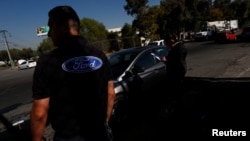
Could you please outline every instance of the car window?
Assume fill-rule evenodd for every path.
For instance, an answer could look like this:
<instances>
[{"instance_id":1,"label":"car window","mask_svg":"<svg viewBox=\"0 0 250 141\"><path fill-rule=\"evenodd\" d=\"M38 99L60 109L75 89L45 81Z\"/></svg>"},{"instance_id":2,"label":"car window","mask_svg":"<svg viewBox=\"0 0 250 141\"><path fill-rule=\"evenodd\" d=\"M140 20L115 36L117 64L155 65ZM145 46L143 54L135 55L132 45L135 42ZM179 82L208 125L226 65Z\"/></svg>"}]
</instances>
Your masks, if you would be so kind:
<instances>
[{"instance_id":1,"label":"car window","mask_svg":"<svg viewBox=\"0 0 250 141\"><path fill-rule=\"evenodd\" d=\"M160 49L155 49L155 54L161 58L162 58L162 57L167 55L167 48L163 49L164 48L158 48Z\"/></svg>"},{"instance_id":2,"label":"car window","mask_svg":"<svg viewBox=\"0 0 250 141\"><path fill-rule=\"evenodd\" d=\"M155 42L151 42L147 45L157 45L157 43Z\"/></svg>"},{"instance_id":3,"label":"car window","mask_svg":"<svg viewBox=\"0 0 250 141\"><path fill-rule=\"evenodd\" d=\"M21 65L23 65L27 63L26 61L25 61L20 64Z\"/></svg>"},{"instance_id":4,"label":"car window","mask_svg":"<svg viewBox=\"0 0 250 141\"><path fill-rule=\"evenodd\" d=\"M136 56L137 53L135 52L130 52L126 53L116 54L111 55L108 57L110 62L112 71L115 78L119 77L131 63Z\"/></svg>"},{"instance_id":5,"label":"car window","mask_svg":"<svg viewBox=\"0 0 250 141\"><path fill-rule=\"evenodd\" d=\"M115 66L115 65L119 64L121 56L120 55L116 55L114 56L110 56L109 58L110 64L111 66Z\"/></svg>"},{"instance_id":6,"label":"car window","mask_svg":"<svg viewBox=\"0 0 250 141\"><path fill-rule=\"evenodd\" d=\"M147 51L147 52L141 55L138 59L134 66L140 68L142 68L147 69L156 64L156 59L155 61L154 54L153 56L151 51Z\"/></svg>"},{"instance_id":7,"label":"car window","mask_svg":"<svg viewBox=\"0 0 250 141\"><path fill-rule=\"evenodd\" d=\"M121 54L117 54L119 55L113 55L109 57L109 59L112 71L115 78L119 76L122 72L121 66L123 61L123 55Z\"/></svg>"}]
</instances>

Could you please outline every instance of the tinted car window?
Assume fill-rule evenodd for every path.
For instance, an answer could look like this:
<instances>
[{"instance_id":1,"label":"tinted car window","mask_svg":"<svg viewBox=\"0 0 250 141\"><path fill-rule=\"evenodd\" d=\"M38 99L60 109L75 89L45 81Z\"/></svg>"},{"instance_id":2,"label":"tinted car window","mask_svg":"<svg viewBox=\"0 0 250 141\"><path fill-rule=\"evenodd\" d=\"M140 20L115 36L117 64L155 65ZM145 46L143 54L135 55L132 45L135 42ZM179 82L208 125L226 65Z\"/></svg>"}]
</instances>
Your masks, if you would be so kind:
<instances>
[{"instance_id":1,"label":"tinted car window","mask_svg":"<svg viewBox=\"0 0 250 141\"><path fill-rule=\"evenodd\" d=\"M155 49L154 53L161 58L164 56L165 56L169 53L168 52L167 48L162 49L164 48L162 48L158 48L160 49Z\"/></svg>"},{"instance_id":2,"label":"tinted car window","mask_svg":"<svg viewBox=\"0 0 250 141\"><path fill-rule=\"evenodd\" d=\"M156 64L156 61L153 55L151 53L153 52L147 52L141 56L140 57L137 62L136 61L135 67L146 69Z\"/></svg>"},{"instance_id":3,"label":"tinted car window","mask_svg":"<svg viewBox=\"0 0 250 141\"><path fill-rule=\"evenodd\" d=\"M130 52L128 53L122 53L114 55L109 56L109 58L111 66L112 71L115 78L119 77L125 70L133 60L138 53L136 52Z\"/></svg>"}]
</instances>

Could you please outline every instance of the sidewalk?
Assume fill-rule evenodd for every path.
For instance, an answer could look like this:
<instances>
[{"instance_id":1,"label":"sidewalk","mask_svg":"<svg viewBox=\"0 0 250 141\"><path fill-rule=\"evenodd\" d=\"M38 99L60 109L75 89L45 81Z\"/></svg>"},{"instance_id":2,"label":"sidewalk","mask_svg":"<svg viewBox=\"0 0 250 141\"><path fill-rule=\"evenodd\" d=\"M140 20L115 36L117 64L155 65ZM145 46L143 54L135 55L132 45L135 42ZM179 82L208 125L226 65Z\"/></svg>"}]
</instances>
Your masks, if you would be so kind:
<instances>
[{"instance_id":1,"label":"sidewalk","mask_svg":"<svg viewBox=\"0 0 250 141\"><path fill-rule=\"evenodd\" d=\"M17 66L14 66L12 69L10 66L2 66L1 65L0 70L9 70L7 69L11 70L15 70L19 68Z\"/></svg>"}]
</instances>

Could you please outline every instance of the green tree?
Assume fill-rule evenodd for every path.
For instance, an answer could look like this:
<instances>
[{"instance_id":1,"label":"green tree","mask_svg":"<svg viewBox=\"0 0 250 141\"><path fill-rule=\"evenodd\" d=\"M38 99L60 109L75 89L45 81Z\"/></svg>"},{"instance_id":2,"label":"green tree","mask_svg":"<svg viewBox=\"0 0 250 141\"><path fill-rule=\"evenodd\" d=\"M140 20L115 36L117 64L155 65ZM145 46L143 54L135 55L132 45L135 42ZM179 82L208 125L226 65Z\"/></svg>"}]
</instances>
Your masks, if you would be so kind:
<instances>
[{"instance_id":1,"label":"green tree","mask_svg":"<svg viewBox=\"0 0 250 141\"><path fill-rule=\"evenodd\" d=\"M130 15L134 17L136 17L142 14L145 10L146 9L149 7L147 5L148 1L149 0L126 0L126 6L125 4L124 8L128 15Z\"/></svg>"},{"instance_id":2,"label":"green tree","mask_svg":"<svg viewBox=\"0 0 250 141\"><path fill-rule=\"evenodd\" d=\"M12 58L13 60L17 60L21 58L22 58L21 53L22 53L21 50L13 48L14 49L11 49L9 50Z\"/></svg>"},{"instance_id":3,"label":"green tree","mask_svg":"<svg viewBox=\"0 0 250 141\"><path fill-rule=\"evenodd\" d=\"M135 19L133 23L133 27L139 31L140 31L139 34L140 32L139 36L145 37L147 39L157 40L161 38L160 37L158 33L159 26L158 22L160 14L161 16L162 10L159 6L153 6L148 8L147 8L143 14L139 15L138 15L137 19Z\"/></svg>"},{"instance_id":4,"label":"green tree","mask_svg":"<svg viewBox=\"0 0 250 141\"><path fill-rule=\"evenodd\" d=\"M55 46L54 46L52 41L51 38L47 38L43 40L38 47L37 51L39 55L40 54L43 54L55 48Z\"/></svg>"},{"instance_id":5,"label":"green tree","mask_svg":"<svg viewBox=\"0 0 250 141\"><path fill-rule=\"evenodd\" d=\"M32 58L36 56L36 52L30 48L24 48L20 50L20 49L13 48L9 50L12 60L13 61L15 62L16 61L20 59L27 59L27 60ZM9 57L7 52L6 50L2 50L1 52L0 50L0 60L3 61L1 60L5 61L9 61Z\"/></svg>"},{"instance_id":6,"label":"green tree","mask_svg":"<svg viewBox=\"0 0 250 141\"><path fill-rule=\"evenodd\" d=\"M151 6L151 7L147 5L148 1L149 0L126 0L127 4L124 7L124 8L127 12L127 14L132 16L135 17L133 21L132 27L136 30L139 31L139 37L143 37L147 39L145 40L151 40L149 39L155 40L160 39L160 37L158 33L159 29L159 23L158 25L159 16L161 15L162 11L159 5Z\"/></svg>"},{"instance_id":7,"label":"green tree","mask_svg":"<svg viewBox=\"0 0 250 141\"><path fill-rule=\"evenodd\" d=\"M205 23L204 21L209 21L210 19L210 15L209 17L210 10L212 6L212 0L186 0L185 3L186 8L187 16L188 17L185 22L185 29L189 31L196 31L200 29L201 27L199 26Z\"/></svg>"},{"instance_id":8,"label":"green tree","mask_svg":"<svg viewBox=\"0 0 250 141\"><path fill-rule=\"evenodd\" d=\"M104 51L107 51L109 46L109 44L106 39L107 39L107 30L106 30L104 25L101 23L93 19L87 18L83 18L80 22L81 29L80 30L80 35L83 35L89 43L94 45L96 47ZM55 48L51 39L52 38L47 38L43 40L38 47L37 51L40 55L41 54L45 53Z\"/></svg>"},{"instance_id":9,"label":"green tree","mask_svg":"<svg viewBox=\"0 0 250 141\"><path fill-rule=\"evenodd\" d=\"M127 48L134 47L138 45L138 43L136 39L137 38L135 29L133 29L131 25L127 23L124 23L126 24L122 27L121 32L122 38L123 48Z\"/></svg>"},{"instance_id":10,"label":"green tree","mask_svg":"<svg viewBox=\"0 0 250 141\"><path fill-rule=\"evenodd\" d=\"M22 57L18 59L24 58L22 59L27 59L27 60L32 58L33 56L34 58L34 51L30 48L24 48L21 50L20 57Z\"/></svg>"},{"instance_id":11,"label":"green tree","mask_svg":"<svg viewBox=\"0 0 250 141\"><path fill-rule=\"evenodd\" d=\"M236 16L239 20L239 25L241 26L246 24L250 24L250 1L248 0L238 0L233 2L234 3L238 3L236 2L240 1L238 5L239 5L237 9L236 15L235 18Z\"/></svg>"},{"instance_id":12,"label":"green tree","mask_svg":"<svg viewBox=\"0 0 250 141\"><path fill-rule=\"evenodd\" d=\"M120 44L119 34L118 36L119 33L115 32L110 32L112 33L108 33L108 39L110 44L110 48L109 48L108 52L117 51L121 49Z\"/></svg>"},{"instance_id":13,"label":"green tree","mask_svg":"<svg viewBox=\"0 0 250 141\"><path fill-rule=\"evenodd\" d=\"M104 51L108 51L109 49L109 42L107 41L107 37L108 33L105 27L102 23L90 18L84 18L80 21L81 25L80 34L84 36L90 44L94 45L95 47L100 49Z\"/></svg>"},{"instance_id":14,"label":"green tree","mask_svg":"<svg viewBox=\"0 0 250 141\"><path fill-rule=\"evenodd\" d=\"M3 61L9 61L9 59L8 54L6 50L1 50L0 53L0 60Z\"/></svg>"},{"instance_id":15,"label":"green tree","mask_svg":"<svg viewBox=\"0 0 250 141\"><path fill-rule=\"evenodd\" d=\"M183 19L185 16L185 4L183 0L164 0L162 1L161 2L161 7L162 7L164 11L163 20L165 21L164 24L165 25L161 25L163 30L163 32L175 32L179 33L181 29L181 24L182 26Z\"/></svg>"},{"instance_id":16,"label":"green tree","mask_svg":"<svg viewBox=\"0 0 250 141\"><path fill-rule=\"evenodd\" d=\"M224 19L224 15L222 10L219 8L214 8L210 10L210 15L211 19L215 20L213 21L219 20L219 21L223 19Z\"/></svg>"}]
</instances>

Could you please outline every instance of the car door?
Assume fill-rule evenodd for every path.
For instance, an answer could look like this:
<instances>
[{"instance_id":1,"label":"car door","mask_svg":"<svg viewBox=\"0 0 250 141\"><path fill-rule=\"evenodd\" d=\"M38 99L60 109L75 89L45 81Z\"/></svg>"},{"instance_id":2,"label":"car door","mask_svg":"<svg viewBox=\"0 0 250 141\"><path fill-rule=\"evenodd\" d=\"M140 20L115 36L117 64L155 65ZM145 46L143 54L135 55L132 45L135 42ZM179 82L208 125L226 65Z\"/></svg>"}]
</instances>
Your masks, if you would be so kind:
<instances>
[{"instance_id":1,"label":"car door","mask_svg":"<svg viewBox=\"0 0 250 141\"><path fill-rule=\"evenodd\" d=\"M156 47L154 50L152 47L152 49L144 51L137 57L132 66L130 72L132 73L132 77L128 80L127 79L127 83L129 86L130 93L131 91L135 91L141 95L145 95L145 93L154 92L156 87L160 82L162 80L165 78L165 64L161 61L159 56L156 53Z\"/></svg>"},{"instance_id":2,"label":"car door","mask_svg":"<svg viewBox=\"0 0 250 141\"><path fill-rule=\"evenodd\" d=\"M140 57L135 64L135 68L139 66L143 68L144 68L144 72L138 73L138 74L143 81L142 86L142 92L145 93L154 93L157 91L157 87L165 77L165 71L166 73L165 65L161 60L160 56L158 55L156 51L157 50L156 48L146 52L141 56Z\"/></svg>"},{"instance_id":3,"label":"car door","mask_svg":"<svg viewBox=\"0 0 250 141\"><path fill-rule=\"evenodd\" d=\"M127 79L125 80L127 84L129 92L129 100L130 106L129 111L141 111L146 109L149 110L149 106L152 110L154 106L153 106L149 104L151 100L157 99L160 90L158 87L162 82L165 78L166 71L165 66L165 64L161 61L159 56L156 53L156 47L155 49L151 49L141 53L134 61L130 69L130 71L127 71L127 76L131 76L130 77L126 77Z\"/></svg>"}]
</instances>

